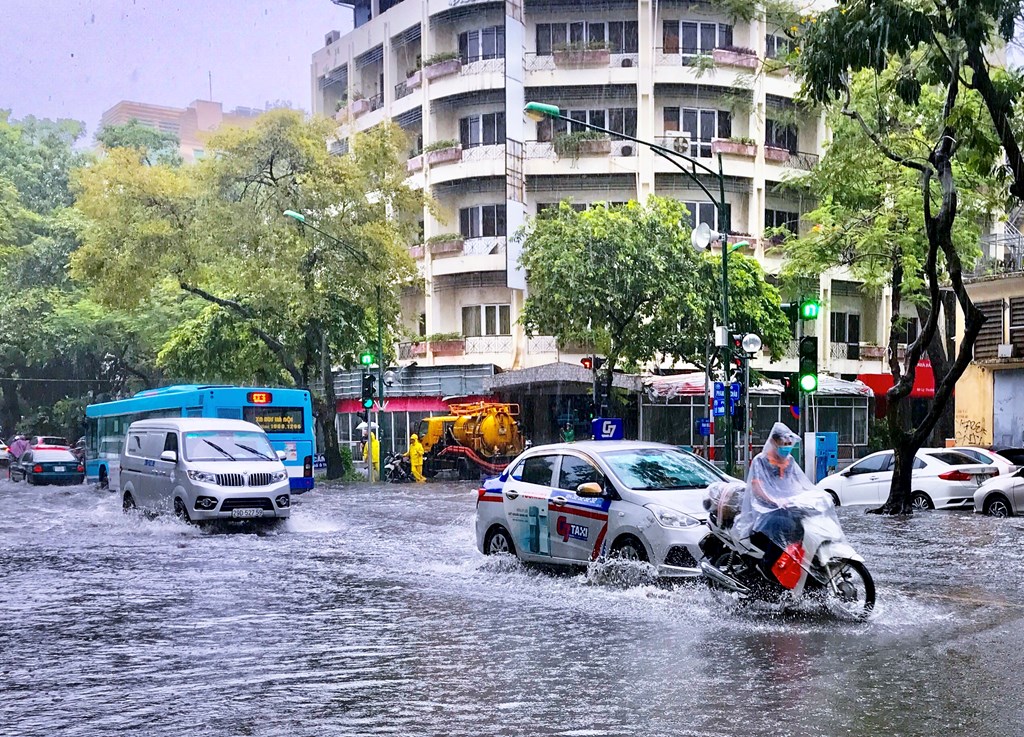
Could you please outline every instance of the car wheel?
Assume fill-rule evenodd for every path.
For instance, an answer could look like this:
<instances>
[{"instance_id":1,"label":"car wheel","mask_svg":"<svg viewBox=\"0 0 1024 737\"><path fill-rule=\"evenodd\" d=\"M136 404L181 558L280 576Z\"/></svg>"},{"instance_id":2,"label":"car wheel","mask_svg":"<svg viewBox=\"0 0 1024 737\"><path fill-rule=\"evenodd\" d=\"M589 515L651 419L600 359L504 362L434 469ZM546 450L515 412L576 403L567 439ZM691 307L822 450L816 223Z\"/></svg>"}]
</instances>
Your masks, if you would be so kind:
<instances>
[{"instance_id":1,"label":"car wheel","mask_svg":"<svg viewBox=\"0 0 1024 737\"><path fill-rule=\"evenodd\" d=\"M174 512L176 517L177 517L187 524L191 524L191 518L185 505L180 498L176 498L174 502Z\"/></svg>"},{"instance_id":2,"label":"car wheel","mask_svg":"<svg viewBox=\"0 0 1024 737\"><path fill-rule=\"evenodd\" d=\"M1004 518L1012 516L1013 513L1009 501L1003 496L999 494L994 494L985 501L984 510L985 514L998 518Z\"/></svg>"},{"instance_id":3,"label":"car wheel","mask_svg":"<svg viewBox=\"0 0 1024 737\"><path fill-rule=\"evenodd\" d=\"M36 485L36 483L33 476L26 474L25 477L27 484L32 485Z\"/></svg>"},{"instance_id":4,"label":"car wheel","mask_svg":"<svg viewBox=\"0 0 1024 737\"><path fill-rule=\"evenodd\" d=\"M835 507L841 506L841 503L837 493L832 490L826 489L826 493L830 495L833 501Z\"/></svg>"},{"instance_id":5,"label":"car wheel","mask_svg":"<svg viewBox=\"0 0 1024 737\"><path fill-rule=\"evenodd\" d=\"M125 513L128 513L133 511L137 508L135 500L130 492L126 491L123 496L122 504L122 508Z\"/></svg>"},{"instance_id":6,"label":"car wheel","mask_svg":"<svg viewBox=\"0 0 1024 737\"><path fill-rule=\"evenodd\" d=\"M636 538L632 536L625 536L616 541L612 548L611 557L626 560L644 562L648 562L648 558L646 550L641 542Z\"/></svg>"},{"instance_id":7,"label":"car wheel","mask_svg":"<svg viewBox=\"0 0 1024 737\"><path fill-rule=\"evenodd\" d=\"M913 511L929 511L934 509L934 505L931 499L926 493L918 491L913 493L911 503Z\"/></svg>"},{"instance_id":8,"label":"car wheel","mask_svg":"<svg viewBox=\"0 0 1024 737\"><path fill-rule=\"evenodd\" d=\"M484 551L485 555L502 555L500 554L516 555L515 547L510 534L504 527L498 525L488 532L484 544Z\"/></svg>"}]
</instances>

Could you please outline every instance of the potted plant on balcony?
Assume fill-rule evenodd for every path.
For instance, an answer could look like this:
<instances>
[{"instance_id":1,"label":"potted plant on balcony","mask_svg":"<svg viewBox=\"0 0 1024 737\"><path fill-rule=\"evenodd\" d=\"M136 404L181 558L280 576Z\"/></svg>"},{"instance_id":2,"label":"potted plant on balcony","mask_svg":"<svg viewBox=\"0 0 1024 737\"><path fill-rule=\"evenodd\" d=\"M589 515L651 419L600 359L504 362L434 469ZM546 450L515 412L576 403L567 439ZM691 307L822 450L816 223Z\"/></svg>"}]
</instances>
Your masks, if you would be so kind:
<instances>
[{"instance_id":1,"label":"potted plant on balcony","mask_svg":"<svg viewBox=\"0 0 1024 737\"><path fill-rule=\"evenodd\" d=\"M465 351L465 340L461 333L455 332L449 333L435 333L427 336L430 348L435 356L452 356L463 355Z\"/></svg>"},{"instance_id":2,"label":"potted plant on balcony","mask_svg":"<svg viewBox=\"0 0 1024 737\"><path fill-rule=\"evenodd\" d=\"M413 173L422 170L423 166L423 156L422 152L411 151L406 166L408 173Z\"/></svg>"},{"instance_id":3,"label":"potted plant on balcony","mask_svg":"<svg viewBox=\"0 0 1024 737\"><path fill-rule=\"evenodd\" d=\"M729 138L716 138L712 140L712 153L719 153L737 155L752 158L756 156L757 146L753 138L745 137L731 137Z\"/></svg>"},{"instance_id":4,"label":"potted plant on balcony","mask_svg":"<svg viewBox=\"0 0 1024 737\"><path fill-rule=\"evenodd\" d=\"M567 68L575 68L599 66L608 66L610 61L610 53L607 42L596 42L584 43L579 42L573 43L557 44L553 49L552 55L556 67Z\"/></svg>"},{"instance_id":5,"label":"potted plant on balcony","mask_svg":"<svg viewBox=\"0 0 1024 737\"><path fill-rule=\"evenodd\" d=\"M461 161L462 157L462 150L459 142L452 139L443 139L424 146L423 152L426 156L427 162L432 165Z\"/></svg>"},{"instance_id":6,"label":"potted plant on balcony","mask_svg":"<svg viewBox=\"0 0 1024 737\"><path fill-rule=\"evenodd\" d=\"M553 139L553 147L558 157L570 157L574 160L583 155L609 155L611 151L611 141L607 134L589 130L570 133L560 134Z\"/></svg>"},{"instance_id":7,"label":"potted plant on balcony","mask_svg":"<svg viewBox=\"0 0 1024 737\"><path fill-rule=\"evenodd\" d=\"M358 90L354 90L351 96L351 100L348 106L349 112L353 117L357 117L369 111L370 109L370 104L363 93Z\"/></svg>"},{"instance_id":8,"label":"potted plant on balcony","mask_svg":"<svg viewBox=\"0 0 1024 737\"><path fill-rule=\"evenodd\" d=\"M725 47L715 48L712 53L712 58L716 64L739 67L750 69L757 69L759 61L756 52L752 49L734 46L727 46Z\"/></svg>"},{"instance_id":9,"label":"potted plant on balcony","mask_svg":"<svg viewBox=\"0 0 1024 737\"><path fill-rule=\"evenodd\" d=\"M768 161L778 163L786 163L790 158L791 154L788 149L779 147L771 146L766 144L764 147L765 160Z\"/></svg>"},{"instance_id":10,"label":"potted plant on balcony","mask_svg":"<svg viewBox=\"0 0 1024 737\"><path fill-rule=\"evenodd\" d=\"M439 256L455 254L462 254L464 243L464 237L458 233L446 233L433 236L426 241L433 256Z\"/></svg>"},{"instance_id":11,"label":"potted plant on balcony","mask_svg":"<svg viewBox=\"0 0 1024 737\"><path fill-rule=\"evenodd\" d=\"M434 54L423 61L423 75L428 79L432 80L441 77L453 74L458 73L461 68L461 61L460 54L455 51L447 51Z\"/></svg>"}]
</instances>

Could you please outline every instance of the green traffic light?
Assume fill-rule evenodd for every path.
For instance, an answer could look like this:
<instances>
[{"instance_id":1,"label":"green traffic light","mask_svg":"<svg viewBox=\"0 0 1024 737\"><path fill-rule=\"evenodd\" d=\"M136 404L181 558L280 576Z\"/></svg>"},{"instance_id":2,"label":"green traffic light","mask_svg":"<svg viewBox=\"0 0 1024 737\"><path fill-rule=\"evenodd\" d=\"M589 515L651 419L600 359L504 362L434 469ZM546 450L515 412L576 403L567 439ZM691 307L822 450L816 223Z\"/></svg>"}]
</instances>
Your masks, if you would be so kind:
<instances>
[{"instance_id":1,"label":"green traffic light","mask_svg":"<svg viewBox=\"0 0 1024 737\"><path fill-rule=\"evenodd\" d=\"M808 393L813 392L818 388L818 378L816 374L804 374L800 376L799 381L801 390Z\"/></svg>"},{"instance_id":2,"label":"green traffic light","mask_svg":"<svg viewBox=\"0 0 1024 737\"><path fill-rule=\"evenodd\" d=\"M362 405L365 409L372 409L374 401L371 397L363 400Z\"/></svg>"},{"instance_id":3,"label":"green traffic light","mask_svg":"<svg viewBox=\"0 0 1024 737\"><path fill-rule=\"evenodd\" d=\"M817 319L819 315L821 304L816 300L810 299L802 302L800 306L800 314L802 319L807 320Z\"/></svg>"},{"instance_id":4,"label":"green traffic light","mask_svg":"<svg viewBox=\"0 0 1024 737\"><path fill-rule=\"evenodd\" d=\"M365 351L360 354L359 360L362 365L367 366L374 364L375 356L370 351Z\"/></svg>"}]
</instances>

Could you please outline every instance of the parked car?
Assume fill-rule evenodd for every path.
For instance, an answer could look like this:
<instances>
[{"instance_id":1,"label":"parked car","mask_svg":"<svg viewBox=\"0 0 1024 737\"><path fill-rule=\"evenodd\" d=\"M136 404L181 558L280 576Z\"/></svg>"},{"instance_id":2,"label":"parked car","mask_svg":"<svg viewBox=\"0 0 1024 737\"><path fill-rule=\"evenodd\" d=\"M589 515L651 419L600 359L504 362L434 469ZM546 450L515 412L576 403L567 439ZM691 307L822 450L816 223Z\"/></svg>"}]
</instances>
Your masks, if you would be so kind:
<instances>
[{"instance_id":1,"label":"parked car","mask_svg":"<svg viewBox=\"0 0 1024 737\"><path fill-rule=\"evenodd\" d=\"M974 493L982 483L998 474L996 466L978 463L971 457L952 450L940 448L921 448L916 455L912 472L912 502L915 510L947 509L971 507ZM893 473L894 451L880 451L865 457L843 471L820 480L817 485L831 494L836 505L874 505L883 503L888 495Z\"/></svg>"},{"instance_id":2,"label":"parked car","mask_svg":"<svg viewBox=\"0 0 1024 737\"><path fill-rule=\"evenodd\" d=\"M982 484L975 493L973 499L975 512L1001 518L1024 514L1024 467L1013 474L1006 476L1000 475Z\"/></svg>"},{"instance_id":3,"label":"parked car","mask_svg":"<svg viewBox=\"0 0 1024 737\"><path fill-rule=\"evenodd\" d=\"M510 553L525 561L578 567L606 555L652 563L661 576L699 576L700 541L707 533L703 501L708 485L730 478L692 454L671 446L639 441L586 441L537 446L520 454L499 477L486 481L478 493L476 520L477 547L484 554Z\"/></svg>"},{"instance_id":4,"label":"parked car","mask_svg":"<svg viewBox=\"0 0 1024 737\"><path fill-rule=\"evenodd\" d=\"M69 441L65 438L56 436L33 436L30 444L34 447L42 446L57 447L70 447Z\"/></svg>"},{"instance_id":5,"label":"parked car","mask_svg":"<svg viewBox=\"0 0 1024 737\"><path fill-rule=\"evenodd\" d=\"M1012 475L1018 468L1018 464L1011 461L1000 454L993 451L975 447L961 447L957 446L949 449L963 454L973 459L975 462L993 466L998 469L1000 475Z\"/></svg>"},{"instance_id":6,"label":"parked car","mask_svg":"<svg viewBox=\"0 0 1024 737\"><path fill-rule=\"evenodd\" d=\"M120 470L116 480L126 512L138 508L153 512L172 512L186 522L239 519L272 521L290 516L290 482L282 460L285 451L276 452L265 432L257 425L245 421L210 418L169 418L136 421L129 426L119 461Z\"/></svg>"},{"instance_id":7,"label":"parked car","mask_svg":"<svg viewBox=\"0 0 1024 737\"><path fill-rule=\"evenodd\" d=\"M996 453L1001 457L1019 467L1024 467L1024 448L1014 447L1004 447L1002 448L993 448L992 452Z\"/></svg>"},{"instance_id":8,"label":"parked car","mask_svg":"<svg viewBox=\"0 0 1024 737\"><path fill-rule=\"evenodd\" d=\"M6 466L10 463L10 458L7 444L2 440L0 440L0 466Z\"/></svg>"},{"instance_id":9,"label":"parked car","mask_svg":"<svg viewBox=\"0 0 1024 737\"><path fill-rule=\"evenodd\" d=\"M80 484L84 483L85 468L68 449L52 446L41 446L27 449L18 460L11 463L10 474L11 481L19 481L23 479L30 484Z\"/></svg>"}]
</instances>

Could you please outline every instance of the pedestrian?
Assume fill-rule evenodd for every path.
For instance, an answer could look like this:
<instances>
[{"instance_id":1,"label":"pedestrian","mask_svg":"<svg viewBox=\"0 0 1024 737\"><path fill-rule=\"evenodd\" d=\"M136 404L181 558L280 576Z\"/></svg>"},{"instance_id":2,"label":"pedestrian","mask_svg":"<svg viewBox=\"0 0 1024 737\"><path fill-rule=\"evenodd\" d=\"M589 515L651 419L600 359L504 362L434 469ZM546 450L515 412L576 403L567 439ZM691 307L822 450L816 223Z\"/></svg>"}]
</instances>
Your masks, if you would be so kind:
<instances>
[{"instance_id":1,"label":"pedestrian","mask_svg":"<svg viewBox=\"0 0 1024 737\"><path fill-rule=\"evenodd\" d=\"M373 430L368 427L364 431L364 438L363 461L365 462L372 458L373 475L374 480L380 480L380 449L378 440Z\"/></svg>"},{"instance_id":2,"label":"pedestrian","mask_svg":"<svg viewBox=\"0 0 1024 737\"><path fill-rule=\"evenodd\" d=\"M575 432L573 426L570 422L566 422L560 434L561 442L568 443L574 442L575 438Z\"/></svg>"},{"instance_id":3,"label":"pedestrian","mask_svg":"<svg viewBox=\"0 0 1024 737\"><path fill-rule=\"evenodd\" d=\"M404 455L409 458L411 467L411 472L415 482L422 483L426 480L423 474L424 450L423 446L420 442L417 434L411 434L409 448Z\"/></svg>"}]
</instances>

